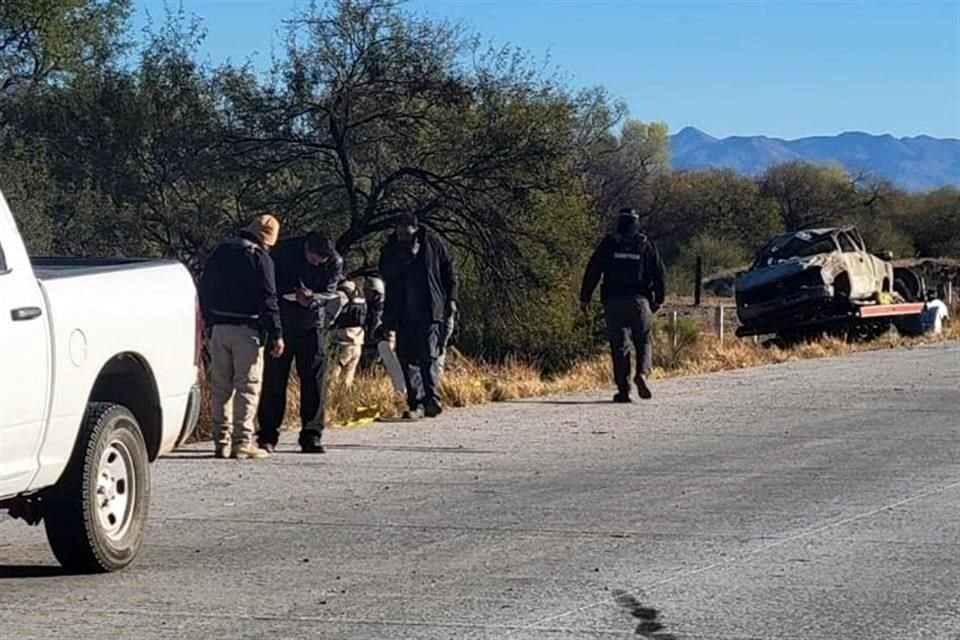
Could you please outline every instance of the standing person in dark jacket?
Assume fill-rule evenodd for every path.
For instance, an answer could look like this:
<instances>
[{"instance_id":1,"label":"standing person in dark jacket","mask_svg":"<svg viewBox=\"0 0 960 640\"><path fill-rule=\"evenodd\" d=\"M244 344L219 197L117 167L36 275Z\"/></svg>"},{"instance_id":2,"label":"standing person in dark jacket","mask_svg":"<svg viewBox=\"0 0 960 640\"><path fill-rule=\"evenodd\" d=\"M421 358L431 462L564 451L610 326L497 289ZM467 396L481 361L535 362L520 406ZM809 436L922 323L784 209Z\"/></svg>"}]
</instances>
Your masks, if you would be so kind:
<instances>
[{"instance_id":1,"label":"standing person in dark jacket","mask_svg":"<svg viewBox=\"0 0 960 640\"><path fill-rule=\"evenodd\" d=\"M209 334L211 357L210 369L215 451L216 458L260 459L270 454L252 443L258 397L261 390L263 363L263 344L269 344L273 358L282 357L285 351L275 284L274 263L267 251L277 240L280 225L272 215L262 215L238 235L221 243L208 260L199 284L200 304L206 330Z\"/></svg>"},{"instance_id":2,"label":"standing person in dark jacket","mask_svg":"<svg viewBox=\"0 0 960 640\"><path fill-rule=\"evenodd\" d=\"M457 281L447 248L439 239L420 225L417 216L406 214L399 217L395 230L381 250L379 269L386 282L383 328L388 331L395 330L397 335L397 354L403 368L406 381L408 410L403 417L417 418L424 414L428 417L435 417L443 411L439 396L439 374L438 363L443 337L444 321L456 312Z\"/></svg>"},{"instance_id":3,"label":"standing person in dark jacket","mask_svg":"<svg viewBox=\"0 0 960 640\"><path fill-rule=\"evenodd\" d=\"M276 268L276 283L280 301L280 312L287 349L282 357L268 362L264 374L264 389L258 413L260 429L258 439L261 448L271 452L277 444L286 406L288 383L291 365L295 359L300 385L300 409L301 427L299 443L304 453L324 453L321 438L324 427L327 357L325 338L330 321L326 302L338 299L337 286L342 278L343 261L330 238L320 233L286 239L279 243L272 252Z\"/></svg>"},{"instance_id":4,"label":"standing person in dark jacket","mask_svg":"<svg viewBox=\"0 0 960 640\"><path fill-rule=\"evenodd\" d=\"M614 402L630 403L630 364L628 331L636 352L637 368L635 380L641 398L650 399L651 393L646 380L652 368L652 343L651 334L653 315L663 303L665 295L664 267L656 248L639 229L639 216L631 209L622 209L617 219L615 232L602 240L588 263L581 288L581 306L586 311L597 285L602 279L601 296L604 307L616 383L618 390Z\"/></svg>"}]
</instances>

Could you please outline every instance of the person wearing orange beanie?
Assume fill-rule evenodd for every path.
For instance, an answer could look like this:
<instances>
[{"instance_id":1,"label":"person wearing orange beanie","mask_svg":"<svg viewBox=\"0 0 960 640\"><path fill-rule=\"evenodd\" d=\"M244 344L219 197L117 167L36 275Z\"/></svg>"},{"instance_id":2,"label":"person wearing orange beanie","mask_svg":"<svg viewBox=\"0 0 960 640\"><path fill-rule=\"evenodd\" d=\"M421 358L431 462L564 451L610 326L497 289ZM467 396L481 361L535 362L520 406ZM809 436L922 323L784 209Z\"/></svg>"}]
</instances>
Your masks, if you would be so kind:
<instances>
[{"instance_id":1,"label":"person wearing orange beanie","mask_svg":"<svg viewBox=\"0 0 960 640\"><path fill-rule=\"evenodd\" d=\"M278 240L280 224L272 214L264 214L257 217L236 236L226 240L217 247L207 263L199 284L200 306L210 343L211 406L214 429L215 458L257 459L268 457L269 453L253 444L254 422L261 392L264 363L264 345L269 344L272 357L279 358L285 351L275 280L275 266L269 250Z\"/></svg>"},{"instance_id":2,"label":"person wearing orange beanie","mask_svg":"<svg viewBox=\"0 0 960 640\"><path fill-rule=\"evenodd\" d=\"M271 214L267 213L256 217L247 227L245 231L256 239L262 246L268 250L275 246L278 240L280 227L279 222L276 217Z\"/></svg>"}]
</instances>

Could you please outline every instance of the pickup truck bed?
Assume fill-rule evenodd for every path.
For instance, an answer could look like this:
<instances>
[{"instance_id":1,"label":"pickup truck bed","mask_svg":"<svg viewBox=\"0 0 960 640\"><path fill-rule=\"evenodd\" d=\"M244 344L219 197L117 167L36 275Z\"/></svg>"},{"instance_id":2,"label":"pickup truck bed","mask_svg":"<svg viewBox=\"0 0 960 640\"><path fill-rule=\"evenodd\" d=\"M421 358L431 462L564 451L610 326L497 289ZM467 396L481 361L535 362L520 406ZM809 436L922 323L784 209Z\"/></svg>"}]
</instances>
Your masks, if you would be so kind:
<instances>
[{"instance_id":1,"label":"pickup truck bed","mask_svg":"<svg viewBox=\"0 0 960 640\"><path fill-rule=\"evenodd\" d=\"M174 260L158 260L138 258L112 258L54 257L31 257L30 261L36 277L42 280L74 276L93 275L140 268L147 269L163 266L180 265Z\"/></svg>"}]
</instances>

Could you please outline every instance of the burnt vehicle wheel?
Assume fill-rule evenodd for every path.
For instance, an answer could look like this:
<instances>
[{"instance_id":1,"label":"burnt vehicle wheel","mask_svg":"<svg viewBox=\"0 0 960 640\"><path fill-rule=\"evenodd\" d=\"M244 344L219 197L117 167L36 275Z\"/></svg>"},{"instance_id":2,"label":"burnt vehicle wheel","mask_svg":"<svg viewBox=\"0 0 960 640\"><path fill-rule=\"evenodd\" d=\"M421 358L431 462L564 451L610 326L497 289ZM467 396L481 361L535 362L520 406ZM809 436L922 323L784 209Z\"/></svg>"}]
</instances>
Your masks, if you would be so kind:
<instances>
[{"instance_id":1,"label":"burnt vehicle wheel","mask_svg":"<svg viewBox=\"0 0 960 640\"><path fill-rule=\"evenodd\" d=\"M851 293L851 285L849 276L846 272L842 272L834 279L834 303L838 306L844 306L849 305Z\"/></svg>"},{"instance_id":2,"label":"burnt vehicle wheel","mask_svg":"<svg viewBox=\"0 0 960 640\"><path fill-rule=\"evenodd\" d=\"M898 294L907 302L920 302L924 300L925 294L925 284L920 276L912 270L907 268L896 268L894 271L894 292Z\"/></svg>"},{"instance_id":3,"label":"burnt vehicle wheel","mask_svg":"<svg viewBox=\"0 0 960 640\"><path fill-rule=\"evenodd\" d=\"M891 331L893 325L888 321L874 320L859 322L854 324L848 333L848 342L868 342L879 338Z\"/></svg>"},{"instance_id":4,"label":"burnt vehicle wheel","mask_svg":"<svg viewBox=\"0 0 960 640\"><path fill-rule=\"evenodd\" d=\"M864 342L872 340L878 336L875 327L870 324L861 322L853 325L847 335L847 342Z\"/></svg>"}]
</instances>

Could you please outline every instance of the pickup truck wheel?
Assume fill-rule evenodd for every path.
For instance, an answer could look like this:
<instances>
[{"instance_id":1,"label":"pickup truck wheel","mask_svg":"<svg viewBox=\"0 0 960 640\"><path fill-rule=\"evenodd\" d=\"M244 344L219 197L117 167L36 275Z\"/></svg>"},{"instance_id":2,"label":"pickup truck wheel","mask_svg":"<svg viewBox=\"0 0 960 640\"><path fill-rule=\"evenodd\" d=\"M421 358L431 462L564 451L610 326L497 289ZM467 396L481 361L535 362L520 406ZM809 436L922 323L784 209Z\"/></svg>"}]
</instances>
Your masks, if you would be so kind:
<instances>
[{"instance_id":1,"label":"pickup truck wheel","mask_svg":"<svg viewBox=\"0 0 960 640\"><path fill-rule=\"evenodd\" d=\"M143 540L149 500L149 465L145 442L136 419L128 409L120 405L105 403L90 403L87 409L70 463L59 482L44 498L44 519L48 540L58 561L69 571L86 573L115 571L128 565L135 557Z\"/></svg>"}]
</instances>

